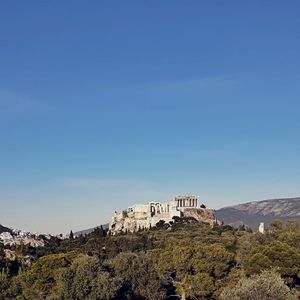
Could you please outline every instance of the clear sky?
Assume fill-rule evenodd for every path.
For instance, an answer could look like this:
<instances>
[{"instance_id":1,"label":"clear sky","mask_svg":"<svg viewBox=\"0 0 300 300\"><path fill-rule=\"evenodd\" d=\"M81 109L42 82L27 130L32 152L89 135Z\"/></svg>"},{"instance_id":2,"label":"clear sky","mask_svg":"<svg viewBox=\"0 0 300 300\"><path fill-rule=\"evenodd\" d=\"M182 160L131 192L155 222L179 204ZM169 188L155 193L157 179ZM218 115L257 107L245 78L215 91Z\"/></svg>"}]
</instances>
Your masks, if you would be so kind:
<instances>
[{"instance_id":1,"label":"clear sky","mask_svg":"<svg viewBox=\"0 0 300 300\"><path fill-rule=\"evenodd\" d=\"M216 208L248 201L280 197L300 196L300 1L179 1L175 0L157 1L1 1L0 9L0 224L38 232L65 233L95 226L107 222L112 212L133 204L154 200L164 201L178 194L197 194L208 207Z\"/></svg>"}]
</instances>

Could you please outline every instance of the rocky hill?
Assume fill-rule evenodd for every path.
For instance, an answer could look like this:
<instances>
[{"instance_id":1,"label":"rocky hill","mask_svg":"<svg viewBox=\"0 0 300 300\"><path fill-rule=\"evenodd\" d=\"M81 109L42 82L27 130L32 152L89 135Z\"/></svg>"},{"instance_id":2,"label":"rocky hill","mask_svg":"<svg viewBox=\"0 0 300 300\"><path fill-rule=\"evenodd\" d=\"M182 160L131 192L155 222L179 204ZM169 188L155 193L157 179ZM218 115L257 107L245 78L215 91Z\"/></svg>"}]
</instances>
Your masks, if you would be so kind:
<instances>
[{"instance_id":1,"label":"rocky hill","mask_svg":"<svg viewBox=\"0 0 300 300\"><path fill-rule=\"evenodd\" d=\"M244 224L250 227L255 230L258 228L260 222L264 222L267 226L274 220L280 220L284 221L291 220L300 220L300 197L296 198L275 199L252 202L237 205L228 207L222 208L216 211L217 219L227 224L237 227L240 225Z\"/></svg>"}]
</instances>

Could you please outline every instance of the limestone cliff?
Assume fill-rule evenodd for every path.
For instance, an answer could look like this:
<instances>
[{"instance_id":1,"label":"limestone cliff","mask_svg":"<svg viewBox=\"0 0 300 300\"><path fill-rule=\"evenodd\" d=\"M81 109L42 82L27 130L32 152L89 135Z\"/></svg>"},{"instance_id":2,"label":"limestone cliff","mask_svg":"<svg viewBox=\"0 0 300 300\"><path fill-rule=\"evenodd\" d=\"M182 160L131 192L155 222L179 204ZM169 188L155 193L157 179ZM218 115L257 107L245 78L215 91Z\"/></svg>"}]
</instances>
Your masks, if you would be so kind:
<instances>
[{"instance_id":1,"label":"limestone cliff","mask_svg":"<svg viewBox=\"0 0 300 300\"><path fill-rule=\"evenodd\" d=\"M214 210L210 209L202 208L186 208L183 212L183 217L191 217L195 219L199 222L204 222L209 224L212 226L217 223L220 224L220 223L217 219Z\"/></svg>"}]
</instances>

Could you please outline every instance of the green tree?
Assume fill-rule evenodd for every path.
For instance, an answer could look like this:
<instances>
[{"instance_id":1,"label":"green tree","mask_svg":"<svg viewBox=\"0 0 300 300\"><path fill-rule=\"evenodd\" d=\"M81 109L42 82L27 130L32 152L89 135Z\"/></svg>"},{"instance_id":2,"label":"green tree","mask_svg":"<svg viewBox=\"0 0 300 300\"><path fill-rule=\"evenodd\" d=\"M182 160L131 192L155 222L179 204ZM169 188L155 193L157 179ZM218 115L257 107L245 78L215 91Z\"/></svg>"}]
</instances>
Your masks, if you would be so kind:
<instances>
[{"instance_id":1,"label":"green tree","mask_svg":"<svg viewBox=\"0 0 300 300\"><path fill-rule=\"evenodd\" d=\"M282 230L283 226L283 224L280 220L276 220L274 221L270 224L268 229L270 232L274 232Z\"/></svg>"},{"instance_id":2,"label":"green tree","mask_svg":"<svg viewBox=\"0 0 300 300\"><path fill-rule=\"evenodd\" d=\"M190 241L178 241L174 239L169 241L165 250L161 253L158 264L158 268L161 275L172 284L175 286L177 294L183 299L188 298L200 297L200 295L208 297L213 295L216 283L223 280L230 270L233 265L233 254L220 245L204 245L201 243L197 243Z\"/></svg>"},{"instance_id":3,"label":"green tree","mask_svg":"<svg viewBox=\"0 0 300 300\"><path fill-rule=\"evenodd\" d=\"M291 291L287 285L285 285L284 280L278 274L273 271L264 271L259 275L254 275L249 278L240 280L235 288L229 287L224 289L219 298L221 300L284 300L297 300L298 298L295 291Z\"/></svg>"},{"instance_id":4,"label":"green tree","mask_svg":"<svg viewBox=\"0 0 300 300\"><path fill-rule=\"evenodd\" d=\"M109 262L110 267L112 267L116 275L123 283L123 293L121 296L122 299L145 299L154 300L165 299L167 291L165 288L165 282L160 277L155 266L158 260L159 250L152 251L149 251L145 253L121 253Z\"/></svg>"},{"instance_id":5,"label":"green tree","mask_svg":"<svg viewBox=\"0 0 300 300\"><path fill-rule=\"evenodd\" d=\"M254 249L259 246L259 244L255 238L256 237L252 234L247 232L242 232L238 238L237 240L236 247L236 260L239 265L244 265L245 263L253 253Z\"/></svg>"},{"instance_id":6,"label":"green tree","mask_svg":"<svg viewBox=\"0 0 300 300\"><path fill-rule=\"evenodd\" d=\"M5 300L6 297L7 299L6 295L5 295L10 285L10 281L5 270L1 270L3 271L0 271L0 300Z\"/></svg>"},{"instance_id":7,"label":"green tree","mask_svg":"<svg viewBox=\"0 0 300 300\"><path fill-rule=\"evenodd\" d=\"M57 276L61 271L62 269L67 268L71 265L72 261L78 255L74 253L67 253L65 254L58 254L48 255L41 258L35 263L32 266L28 271L22 273L17 277L17 281L21 289L21 294L27 299L42 299L46 298L50 296L52 297L56 295L57 291L58 282L57 281Z\"/></svg>"},{"instance_id":8,"label":"green tree","mask_svg":"<svg viewBox=\"0 0 300 300\"><path fill-rule=\"evenodd\" d=\"M90 257L86 255L81 255L74 260L69 268L61 270L58 279L58 298L61 299L71 300L76 299L107 300L115 297L121 285L119 281L108 272L102 268L100 261L95 257Z\"/></svg>"},{"instance_id":9,"label":"green tree","mask_svg":"<svg viewBox=\"0 0 300 300\"><path fill-rule=\"evenodd\" d=\"M183 277L181 281L175 282L176 291L181 295L181 299L201 299L204 297L208 297L212 295L215 290L215 287L213 278L206 273L197 273L194 275L188 275L190 274L183 276Z\"/></svg>"},{"instance_id":10,"label":"green tree","mask_svg":"<svg viewBox=\"0 0 300 300\"><path fill-rule=\"evenodd\" d=\"M291 286L296 282L299 281L300 269L300 254L298 250L286 244L279 241L275 241L268 245L256 248L253 255L249 259L246 265L246 270L248 274L253 274L258 273L264 269L277 268L279 273L286 279Z\"/></svg>"}]
</instances>

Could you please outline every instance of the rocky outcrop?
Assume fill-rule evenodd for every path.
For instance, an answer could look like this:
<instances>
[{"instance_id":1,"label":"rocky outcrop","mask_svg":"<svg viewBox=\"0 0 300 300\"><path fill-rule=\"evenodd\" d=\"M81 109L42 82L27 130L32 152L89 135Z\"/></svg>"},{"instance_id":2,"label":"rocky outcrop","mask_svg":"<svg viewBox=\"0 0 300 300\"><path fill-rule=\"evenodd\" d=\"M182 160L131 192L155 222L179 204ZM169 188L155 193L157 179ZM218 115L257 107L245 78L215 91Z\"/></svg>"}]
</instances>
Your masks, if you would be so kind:
<instances>
[{"instance_id":1,"label":"rocky outcrop","mask_svg":"<svg viewBox=\"0 0 300 300\"><path fill-rule=\"evenodd\" d=\"M210 209L202 208L186 208L182 214L183 214L183 217L191 217L198 221L198 222L202 222L210 224L212 226L215 224L220 224L220 223L217 219L214 210Z\"/></svg>"},{"instance_id":2,"label":"rocky outcrop","mask_svg":"<svg viewBox=\"0 0 300 300\"><path fill-rule=\"evenodd\" d=\"M133 217L128 217L128 216L124 214L122 218L111 224L110 232L113 234L115 234L123 232L133 232L137 231L141 228L145 228L145 226L142 226L144 222L142 220L138 220Z\"/></svg>"}]
</instances>

